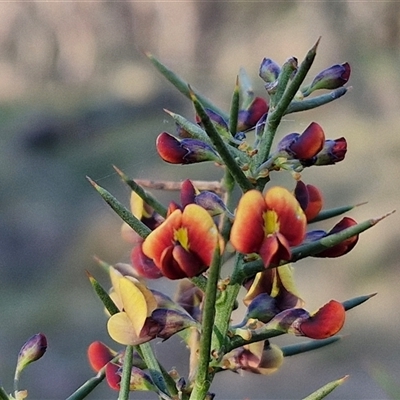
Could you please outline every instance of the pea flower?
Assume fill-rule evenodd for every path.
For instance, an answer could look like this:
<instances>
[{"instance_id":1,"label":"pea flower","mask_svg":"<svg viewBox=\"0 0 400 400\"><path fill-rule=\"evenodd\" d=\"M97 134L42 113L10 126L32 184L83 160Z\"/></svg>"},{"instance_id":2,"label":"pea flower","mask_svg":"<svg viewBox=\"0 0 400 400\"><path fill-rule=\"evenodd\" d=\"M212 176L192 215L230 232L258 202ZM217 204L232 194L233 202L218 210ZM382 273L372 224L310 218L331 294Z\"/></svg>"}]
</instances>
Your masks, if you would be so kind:
<instances>
[{"instance_id":1,"label":"pea flower","mask_svg":"<svg viewBox=\"0 0 400 400\"><path fill-rule=\"evenodd\" d=\"M163 307L163 304L159 305L156 297L147 287L131 277L123 276L112 267L110 269L110 275L113 285L113 291L110 295L120 311L109 318L107 325L108 332L112 339L121 344L128 345L136 345L144 343L156 337L167 339L175 333L197 323L186 313L181 309Z\"/></svg>"},{"instance_id":2,"label":"pea flower","mask_svg":"<svg viewBox=\"0 0 400 400\"><path fill-rule=\"evenodd\" d=\"M287 189L280 187L273 187L266 192L264 197L259 191L251 190L245 193L240 200L231 232L230 239L233 246L236 250L242 253L258 253L263 260L265 268L272 264L277 264L282 260L290 260L291 255L290 246L300 245L305 237L306 222L306 218L303 211L294 196Z\"/></svg>"},{"instance_id":3,"label":"pea flower","mask_svg":"<svg viewBox=\"0 0 400 400\"><path fill-rule=\"evenodd\" d=\"M334 164L343 160L347 151L347 143L346 138L342 137L334 140L326 140L322 150L316 155L315 165L330 165Z\"/></svg>"},{"instance_id":4,"label":"pea flower","mask_svg":"<svg viewBox=\"0 0 400 400\"><path fill-rule=\"evenodd\" d=\"M321 126L317 122L312 122L304 131L302 134L296 133L292 133L285 136L278 144L278 152L283 152L288 154L292 158L300 160L307 160L311 159L319 153L323 148L325 141L325 135Z\"/></svg>"},{"instance_id":5,"label":"pea flower","mask_svg":"<svg viewBox=\"0 0 400 400\"><path fill-rule=\"evenodd\" d=\"M179 139L172 135L166 132L162 132L157 138L156 145L157 150L161 158L168 163L177 164L189 164L207 161L214 161L219 162L221 161L219 156L211 146L206 143L196 139L189 138Z\"/></svg>"},{"instance_id":6,"label":"pea flower","mask_svg":"<svg viewBox=\"0 0 400 400\"><path fill-rule=\"evenodd\" d=\"M257 123L260 119L264 115L268 112L269 106L265 99L259 97L255 97L251 104L247 109L243 109L239 111L238 120L237 130L242 131L250 129L256 126Z\"/></svg>"},{"instance_id":7,"label":"pea flower","mask_svg":"<svg viewBox=\"0 0 400 400\"><path fill-rule=\"evenodd\" d=\"M265 329L276 329L284 332L293 333L299 336L305 336L314 339L324 339L332 336L339 332L343 326L345 321L345 308L341 303L335 300L331 300L314 313L312 314L302 308L295 308L284 310L273 318L269 323L265 325Z\"/></svg>"},{"instance_id":8,"label":"pea flower","mask_svg":"<svg viewBox=\"0 0 400 400\"><path fill-rule=\"evenodd\" d=\"M317 74L310 85L302 89L302 92L305 97L309 95L316 90L321 89L335 89L341 87L346 84L349 79L351 71L350 65L346 61L346 63L334 65L324 70Z\"/></svg>"},{"instance_id":9,"label":"pea flower","mask_svg":"<svg viewBox=\"0 0 400 400\"><path fill-rule=\"evenodd\" d=\"M294 192L294 194L305 214L308 222L316 217L322 209L323 203L322 195L318 188L310 184L306 184L300 180L298 180Z\"/></svg>"},{"instance_id":10,"label":"pea flower","mask_svg":"<svg viewBox=\"0 0 400 400\"><path fill-rule=\"evenodd\" d=\"M267 375L277 371L283 363L284 358L282 350L277 346L266 340L253 343L240 347L225 355L222 360L222 368L235 371L239 370L243 370L258 374Z\"/></svg>"},{"instance_id":11,"label":"pea flower","mask_svg":"<svg viewBox=\"0 0 400 400\"><path fill-rule=\"evenodd\" d=\"M19 352L18 356L17 365L15 373L15 378L18 379L22 371L31 363L39 359L45 354L47 347L47 340L45 335L41 333L38 333L29 338L22 347Z\"/></svg>"},{"instance_id":12,"label":"pea flower","mask_svg":"<svg viewBox=\"0 0 400 400\"><path fill-rule=\"evenodd\" d=\"M264 58L261 63L259 70L259 75L267 84L271 84L275 82L278 78L281 71L281 69L279 65L274 61L268 58Z\"/></svg>"},{"instance_id":13,"label":"pea flower","mask_svg":"<svg viewBox=\"0 0 400 400\"><path fill-rule=\"evenodd\" d=\"M144 254L151 259L161 271L163 275L170 279L178 279L197 276L206 270L211 263L216 246L219 238L218 231L212 218L206 210L200 206L195 204L189 204L183 210L177 209L171 213L165 221L153 231L149 235L145 240L142 247Z\"/></svg>"},{"instance_id":14,"label":"pea flower","mask_svg":"<svg viewBox=\"0 0 400 400\"><path fill-rule=\"evenodd\" d=\"M341 256L346 254L352 250L357 243L359 235L354 236L338 244L319 253L313 255L313 257L328 258L333 258ZM306 242L314 241L318 240L322 238L339 232L343 230L352 226L356 225L358 223L353 219L348 217L344 217L341 221L334 226L328 233L322 230L316 230L308 232L306 238Z\"/></svg>"}]
</instances>

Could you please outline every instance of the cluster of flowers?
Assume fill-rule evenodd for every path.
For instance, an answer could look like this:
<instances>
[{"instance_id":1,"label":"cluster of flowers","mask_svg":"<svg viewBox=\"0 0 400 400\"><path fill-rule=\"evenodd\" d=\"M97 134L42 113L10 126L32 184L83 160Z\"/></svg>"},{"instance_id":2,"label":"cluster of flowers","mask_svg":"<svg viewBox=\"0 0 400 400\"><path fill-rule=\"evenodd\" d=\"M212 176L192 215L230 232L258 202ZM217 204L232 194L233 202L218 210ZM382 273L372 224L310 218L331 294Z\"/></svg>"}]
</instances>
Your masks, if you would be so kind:
<instances>
[{"instance_id":1,"label":"cluster of flowers","mask_svg":"<svg viewBox=\"0 0 400 400\"><path fill-rule=\"evenodd\" d=\"M246 276L240 282L248 291L243 300L247 311L242 323L229 328L228 335L241 337L247 343L219 355L213 369L248 370L257 373L266 374L276 370L282 363L284 352L266 339L253 341L249 332L266 331L273 329L315 339L325 339L334 335L342 328L345 318L345 306L333 299L312 314L303 308L303 302L295 288L290 262L293 256L292 248L312 243L356 225L353 219L345 217L328 232L317 230L307 231L308 224L318 218L323 207L322 195L317 187L303 182L299 174L306 166L334 164L344 159L347 149L346 138L327 140L321 126L314 121L301 133L289 133L277 144L276 150L263 159L257 158L273 104L274 96L279 89L279 81L288 64L292 69L289 80L293 80L297 70L295 59L290 59L282 69L270 59L264 59L259 70L272 104L250 92L246 107L238 108L233 130L231 121L211 108L200 109L196 116L196 123L192 123L173 113L169 113L177 123L177 136L164 131L156 139L157 151L163 160L175 164L188 164L211 161L231 172L217 144L207 138L211 124L246 178L255 188L246 187L235 210L230 210L224 200L213 191L197 189L191 180L185 180L181 185L181 204L171 203L167 210L157 211L145 201L146 197L133 191L131 199L131 213L149 229L146 235L140 235L125 222L122 229L122 236L132 244L131 265L119 264L109 268L112 284L111 297L118 309L108 320L108 331L112 339L123 345L139 345L157 337L165 339L176 333L189 328L190 334L183 335L195 359L199 348L199 334L201 330L204 289L196 278L205 277L214 260L229 259L234 253L244 255L239 265L242 271L253 261L258 262L258 272ZM97 371L106 368L106 376L110 387L119 390L124 357L100 342L93 342L88 352L92 367ZM350 66L346 63L328 68L317 75L311 84L297 92L292 108L298 103L307 104L304 99L317 89L342 89L350 74ZM156 390L150 376L143 371L146 366L139 354L135 352L130 384L130 390ZM266 190L256 184L262 178L269 180L270 171L289 170L297 180L293 193L279 185ZM163 278L180 281L177 298L173 301L165 295L146 286L142 280ZM359 239L357 234L331 247L309 254L315 257L338 257L350 251ZM221 292L231 283L228 279L219 281L217 290ZM255 133L255 143L250 147L247 138L250 131ZM191 365L190 380L195 378L196 365ZM228 226L228 235L224 235L221 220ZM216 218L221 218L218 227Z\"/></svg>"},{"instance_id":2,"label":"cluster of flowers","mask_svg":"<svg viewBox=\"0 0 400 400\"><path fill-rule=\"evenodd\" d=\"M82 400L105 378L111 388L119 391L119 400L127 400L132 390L155 391L160 398L175 400L206 400L215 396L208 391L216 373L226 370L251 372L266 375L279 369L285 357L316 349L334 342L345 321L345 312L369 299L372 295L362 296L341 302L332 299L311 314L304 307L304 302L296 290L291 263L306 257L330 258L343 256L355 247L360 233L378 223L384 217L359 223L345 216L328 231L309 229L312 223L341 215L354 207L348 206L325 210L322 193L316 186L304 183L301 174L306 167L334 164L343 160L347 150L346 138L327 139L321 126L314 121L301 133L288 133L272 148L276 132L284 115L318 107L343 96L347 90L345 86L350 76L349 63L335 65L320 72L309 85L302 86L316 55L318 41L300 65L293 56L280 66L269 58L262 61L259 74L265 83L268 101L255 95L244 72L240 73L236 83L229 116L197 92L150 54L149 58L158 70L192 101L196 112L195 123L167 110L177 125L175 136L163 131L156 139L156 148L161 158L169 163L181 165L211 161L223 171L221 182L196 182L188 179L179 184L180 203L171 202L167 208L135 181L116 168L119 175L132 189L130 211L107 191L89 179L94 187L123 220L122 237L132 245L130 264L110 264L97 260L108 272L112 287L108 292L89 274L90 282L104 305L108 316L107 329L110 337L126 348L117 352L98 340L88 347L89 362L97 374L82 385L67 399ZM156 338L167 339L178 333L190 351L189 373L184 376L177 370L167 371L155 356L149 342ZM18 380L23 368L43 355L47 347L46 336L37 333L21 348L16 369L14 396L9 396L0 386L0 399L25 399L28 392L18 390ZM174 300L162 292L149 288L146 281L164 278L179 282ZM295 178L292 191L280 186L267 187L273 171L287 171ZM312 339L287 347L279 347L270 341L273 337L287 333ZM245 311L241 323L232 325L232 314L238 307L239 291L244 288ZM343 382L344 378L328 384L308 397L313 400L320 399ZM158 187L177 187L171 182L158 182ZM331 90L324 94L308 97L320 89Z\"/></svg>"}]
</instances>

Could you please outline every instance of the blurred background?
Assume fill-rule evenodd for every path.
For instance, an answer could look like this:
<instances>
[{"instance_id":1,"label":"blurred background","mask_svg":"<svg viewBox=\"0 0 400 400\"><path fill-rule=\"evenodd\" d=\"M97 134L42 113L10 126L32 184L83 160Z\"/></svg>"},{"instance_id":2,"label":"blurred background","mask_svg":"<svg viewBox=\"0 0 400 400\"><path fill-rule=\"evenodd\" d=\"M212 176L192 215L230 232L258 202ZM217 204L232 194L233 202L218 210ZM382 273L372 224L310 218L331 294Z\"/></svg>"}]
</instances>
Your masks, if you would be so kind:
<instances>
[{"instance_id":1,"label":"blurred background","mask_svg":"<svg viewBox=\"0 0 400 400\"><path fill-rule=\"evenodd\" d=\"M260 61L266 56L281 64L292 55L301 60L320 35L322 39L309 81L322 69L347 60L352 66L351 90L344 98L316 110L286 116L277 135L303 130L312 120L321 124L328 138L347 137L348 151L345 161L335 166L306 169L303 179L322 188L328 207L369 202L349 214L360 221L398 209L400 165L399 76L400 36L400 2L111 2L30 2L0 3L0 284L0 383L10 392L18 350L33 333L44 332L48 339L48 353L22 373L20 388L27 388L31 399L64 399L93 374L87 362L86 349L92 341L101 340L117 349L105 331L106 316L85 275L87 269L108 287L107 277L94 263L93 254L111 263L129 260L130 247L120 239L120 221L84 178L88 175L128 205L130 193L112 169L113 163L131 177L155 179L218 179L221 172L212 165L179 167L161 163L155 151L155 137L163 130L174 132L174 125L163 107L192 118L191 105L154 70L142 52L150 51L218 105L227 110L238 69L243 66L253 79L255 92L263 96L263 82L257 77ZM348 381L330 395L331 399L391 399L377 379L378 371L394 379L400 369L400 354L398 342L399 266L399 212L362 235L354 251L339 259L302 261L296 264L296 279L308 309L315 310L332 298L342 301L360 295L378 292L377 296L348 313L343 342L310 354L288 358L277 374L266 376L220 374L212 388L220 399L299 399L331 380L350 374ZM155 350L168 368L177 367L185 373L187 353L178 338L155 344ZM88 398L111 399L117 396L104 383ZM136 392L131 398L152 399L156 396ZM156 193L166 203L177 195ZM280 338L273 343L296 342L298 338ZM149 286L162 289L166 282L158 281ZM330 221L319 226L325 230L334 224Z\"/></svg>"}]
</instances>

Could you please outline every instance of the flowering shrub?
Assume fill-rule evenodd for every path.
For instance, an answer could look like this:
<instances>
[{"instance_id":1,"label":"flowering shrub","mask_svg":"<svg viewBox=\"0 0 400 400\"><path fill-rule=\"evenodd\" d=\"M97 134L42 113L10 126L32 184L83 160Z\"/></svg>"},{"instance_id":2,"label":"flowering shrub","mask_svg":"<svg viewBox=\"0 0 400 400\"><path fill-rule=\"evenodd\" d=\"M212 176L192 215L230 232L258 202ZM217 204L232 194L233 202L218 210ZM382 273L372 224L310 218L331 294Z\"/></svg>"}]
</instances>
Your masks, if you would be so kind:
<instances>
[{"instance_id":1,"label":"flowering shrub","mask_svg":"<svg viewBox=\"0 0 400 400\"><path fill-rule=\"evenodd\" d=\"M106 308L108 318L107 330L116 347L124 344L124 349L115 350L96 340L88 348L89 363L97 374L68 398L82 399L105 379L111 388L119 391L119 399L128 399L130 391L154 391L160 399L213 399L210 387L215 375L224 370L243 370L265 375L277 371L287 356L314 350L340 340L337 334L345 324L346 311L368 300L372 294L343 301L329 299L315 312L308 311L296 288L291 264L307 257L341 257L353 249L360 233L374 225L384 217L358 223L349 217L342 218L329 232L313 229L313 223L350 212L352 205L326 210L320 190L312 184L304 183L301 174L305 168L334 164L344 160L347 149L346 138L326 139L324 129L315 121L302 132L287 133L275 146L274 138L283 116L321 106L341 97L347 92L346 84L350 76L350 64L335 65L320 72L308 86L303 83L316 55L318 41L299 65L296 58L290 58L281 66L269 59L262 60L259 73L265 84L268 99L256 97L243 73L237 79L229 114L222 111L194 90L153 56L148 56L157 69L192 101L196 114L192 121L167 110L177 125L175 135L163 131L156 139L156 148L162 159L169 163L182 165L210 161L221 171L221 182L157 182L167 189L180 187L182 204L172 202L166 207L147 191L155 183L132 180L116 167L117 172L132 190L130 211L106 190L90 179L93 186L123 220L122 237L132 245L131 264L110 265L98 259L110 276L111 292L105 289L89 274L91 284ZM190 351L190 371L167 370L154 355L150 342L156 338L167 339L178 333ZM29 340L21 351L18 361L14 398L1 389L0 399L25 398L26 392L17 391L18 377L24 367L42 356L46 346L46 338L40 333ZM151 278L179 281L175 300L151 288ZM281 348L273 343L273 338L283 334L295 334L312 340ZM270 185L272 170L293 175L293 186L289 188ZM306 398L321 399L343 382L343 378L331 382ZM232 325L232 315L239 301L243 301L246 309L241 323ZM312 97L308 96L319 90L331 91ZM226 276L221 274L221 266L228 264ZM242 286L246 291L243 299L238 298Z\"/></svg>"}]
</instances>

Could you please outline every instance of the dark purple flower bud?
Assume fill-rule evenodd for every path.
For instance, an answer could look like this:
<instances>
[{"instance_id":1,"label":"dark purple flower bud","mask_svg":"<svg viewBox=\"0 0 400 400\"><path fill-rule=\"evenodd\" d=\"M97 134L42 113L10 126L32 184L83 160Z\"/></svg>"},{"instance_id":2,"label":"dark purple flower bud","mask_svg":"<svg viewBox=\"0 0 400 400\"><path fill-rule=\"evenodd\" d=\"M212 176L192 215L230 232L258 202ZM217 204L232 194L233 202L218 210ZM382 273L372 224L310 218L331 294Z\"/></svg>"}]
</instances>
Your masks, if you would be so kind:
<instances>
[{"instance_id":1,"label":"dark purple flower bud","mask_svg":"<svg viewBox=\"0 0 400 400\"><path fill-rule=\"evenodd\" d=\"M349 79L351 70L350 66L346 61L346 63L334 65L320 72L314 79L310 85L302 90L304 96L307 96L316 90L323 89L329 89L327 90L335 89L341 87L346 84Z\"/></svg>"},{"instance_id":2,"label":"dark purple flower bud","mask_svg":"<svg viewBox=\"0 0 400 400\"><path fill-rule=\"evenodd\" d=\"M315 165L329 165L334 164L343 160L347 151L347 143L345 138L341 136L341 138L333 140L326 140L324 145L321 151L317 154L316 159Z\"/></svg>"},{"instance_id":3,"label":"dark purple flower bud","mask_svg":"<svg viewBox=\"0 0 400 400\"><path fill-rule=\"evenodd\" d=\"M198 195L198 190L194 187L193 183L188 179L186 179L186 180L182 182L180 200L181 198L181 204L183 208L187 206L188 204L192 204L195 203L195 197L197 193Z\"/></svg>"},{"instance_id":4,"label":"dark purple flower bud","mask_svg":"<svg viewBox=\"0 0 400 400\"><path fill-rule=\"evenodd\" d=\"M325 141L325 135L323 129L319 124L312 122L301 135L297 133L292 133L285 136L278 144L278 152L286 152L292 158L302 160L307 160L311 159L319 153L323 148Z\"/></svg>"},{"instance_id":5,"label":"dark purple flower bud","mask_svg":"<svg viewBox=\"0 0 400 400\"><path fill-rule=\"evenodd\" d=\"M209 191L203 191L195 196L195 204L199 205L208 211L210 215L214 217L223 213L227 213L228 216L233 219L234 215L229 211L223 201L218 195L213 192Z\"/></svg>"},{"instance_id":6,"label":"dark purple flower bud","mask_svg":"<svg viewBox=\"0 0 400 400\"><path fill-rule=\"evenodd\" d=\"M280 310L277 305L277 302L275 298L266 293L261 293L254 298L249 305L248 308L245 319L247 320L251 318L256 319L264 323L269 322L274 316L280 312Z\"/></svg>"},{"instance_id":7,"label":"dark purple flower bud","mask_svg":"<svg viewBox=\"0 0 400 400\"><path fill-rule=\"evenodd\" d=\"M196 139L186 138L180 140L166 132L162 132L157 138L156 143L156 147L159 154L164 161L174 164L188 164L206 161L215 161L220 162L220 159L218 155L211 146L206 143Z\"/></svg>"},{"instance_id":8,"label":"dark purple flower bud","mask_svg":"<svg viewBox=\"0 0 400 400\"><path fill-rule=\"evenodd\" d=\"M348 239L347 239L340 243L317 254L313 255L313 257L326 258L334 258L339 257L346 254L352 250L358 241L358 235L356 235ZM334 226L328 233L322 230L312 231L307 233L306 240L308 242L316 241L322 238L339 232L345 229L357 224L357 222L351 218L345 216L341 221Z\"/></svg>"},{"instance_id":9,"label":"dark purple flower bud","mask_svg":"<svg viewBox=\"0 0 400 400\"><path fill-rule=\"evenodd\" d=\"M239 111L238 119L238 123L237 130L242 131L250 129L256 126L257 123L263 115L267 113L269 109L269 106L265 99L260 97L256 97L247 109Z\"/></svg>"},{"instance_id":10,"label":"dark purple flower bud","mask_svg":"<svg viewBox=\"0 0 400 400\"><path fill-rule=\"evenodd\" d=\"M46 351L47 347L47 340L45 334L39 333L32 336L22 347L18 355L17 366L15 375L18 380L19 375L26 366L42 357Z\"/></svg>"},{"instance_id":11,"label":"dark purple flower bud","mask_svg":"<svg viewBox=\"0 0 400 400\"><path fill-rule=\"evenodd\" d=\"M280 66L275 62L272 60L268 58L264 58L260 66L259 73L259 75L267 84L275 82L279 75L281 70Z\"/></svg>"},{"instance_id":12,"label":"dark purple flower bud","mask_svg":"<svg viewBox=\"0 0 400 400\"><path fill-rule=\"evenodd\" d=\"M173 309L164 309L158 308L152 312L150 319L157 323L159 328L156 336L165 339L167 339L176 333L192 326L198 325L198 322L193 319L186 313Z\"/></svg>"}]
</instances>

